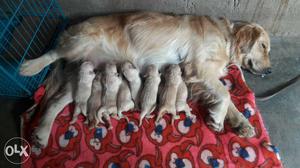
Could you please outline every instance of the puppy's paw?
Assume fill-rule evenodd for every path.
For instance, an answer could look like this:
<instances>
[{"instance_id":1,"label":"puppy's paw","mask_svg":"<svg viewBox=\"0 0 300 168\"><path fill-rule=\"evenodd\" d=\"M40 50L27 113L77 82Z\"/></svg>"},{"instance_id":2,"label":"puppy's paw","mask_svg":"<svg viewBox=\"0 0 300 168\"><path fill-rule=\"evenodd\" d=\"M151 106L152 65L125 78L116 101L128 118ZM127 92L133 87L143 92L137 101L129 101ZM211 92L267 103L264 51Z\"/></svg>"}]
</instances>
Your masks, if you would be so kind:
<instances>
[{"instance_id":1,"label":"puppy's paw","mask_svg":"<svg viewBox=\"0 0 300 168\"><path fill-rule=\"evenodd\" d=\"M39 147L41 148L45 148L47 146L48 142L48 137L50 137L46 135L45 132L42 132L41 129L37 129L39 128L35 129L32 135L32 140L33 144L34 144Z\"/></svg>"},{"instance_id":2,"label":"puppy's paw","mask_svg":"<svg viewBox=\"0 0 300 168\"><path fill-rule=\"evenodd\" d=\"M255 128L248 122L243 122L238 126L239 127L233 128L238 136L248 138L254 137L256 135Z\"/></svg>"},{"instance_id":3,"label":"puppy's paw","mask_svg":"<svg viewBox=\"0 0 300 168\"><path fill-rule=\"evenodd\" d=\"M119 120L125 117L124 116L122 113L123 112L118 112L116 116L111 116L114 117L115 117L115 119Z\"/></svg>"},{"instance_id":4,"label":"puppy's paw","mask_svg":"<svg viewBox=\"0 0 300 168\"><path fill-rule=\"evenodd\" d=\"M79 117L74 115L72 119L69 123L71 125L75 123L76 123L76 122L78 118Z\"/></svg>"},{"instance_id":5,"label":"puppy's paw","mask_svg":"<svg viewBox=\"0 0 300 168\"><path fill-rule=\"evenodd\" d=\"M154 116L155 115L147 114L145 117L148 119L152 119Z\"/></svg>"},{"instance_id":6,"label":"puppy's paw","mask_svg":"<svg viewBox=\"0 0 300 168\"><path fill-rule=\"evenodd\" d=\"M208 127L214 131L218 132L222 132L224 128L224 127L223 123L217 122L210 116L209 115L206 119L206 123Z\"/></svg>"}]
</instances>

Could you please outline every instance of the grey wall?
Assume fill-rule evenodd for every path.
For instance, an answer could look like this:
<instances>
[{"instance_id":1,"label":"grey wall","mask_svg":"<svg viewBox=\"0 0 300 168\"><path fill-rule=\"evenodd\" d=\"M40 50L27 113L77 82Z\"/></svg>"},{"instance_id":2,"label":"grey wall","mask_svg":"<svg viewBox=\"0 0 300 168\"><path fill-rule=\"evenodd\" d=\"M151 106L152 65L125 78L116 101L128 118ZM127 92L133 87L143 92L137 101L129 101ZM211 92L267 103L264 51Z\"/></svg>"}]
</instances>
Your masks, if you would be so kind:
<instances>
[{"instance_id":1,"label":"grey wall","mask_svg":"<svg viewBox=\"0 0 300 168\"><path fill-rule=\"evenodd\" d=\"M71 18L116 12L139 10L162 11L162 12L185 13L200 15L227 16L229 19L238 20L242 20L256 22L262 25L271 35L280 36L300 36L300 18L300 1L298 0L58 0L60 3L66 15Z\"/></svg>"}]
</instances>

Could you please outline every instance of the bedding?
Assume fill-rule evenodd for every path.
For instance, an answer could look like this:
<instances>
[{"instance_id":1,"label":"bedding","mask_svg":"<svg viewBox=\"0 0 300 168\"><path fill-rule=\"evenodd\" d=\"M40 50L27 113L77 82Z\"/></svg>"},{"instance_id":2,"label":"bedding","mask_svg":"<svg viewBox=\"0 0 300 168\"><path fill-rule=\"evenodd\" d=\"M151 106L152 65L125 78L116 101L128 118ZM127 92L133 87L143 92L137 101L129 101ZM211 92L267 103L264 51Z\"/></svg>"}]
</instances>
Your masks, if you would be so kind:
<instances>
[{"instance_id":1,"label":"bedding","mask_svg":"<svg viewBox=\"0 0 300 168\"><path fill-rule=\"evenodd\" d=\"M171 116L165 115L159 123L155 124L155 118L149 119L144 119L142 126L138 128L139 120L139 111L132 111L123 113L129 118L129 123L124 119L119 120L112 119L113 130L108 130L105 125L100 125L98 128L90 129L83 123L84 117L80 115L78 120L72 125L69 124L74 108L73 104L66 106L57 117L52 129L49 141L48 146L42 149L32 143L31 148L31 153L30 157L26 162L22 164L22 168L37 167L53 167L57 168L70 167L78 167L91 168L95 167L123 168L132 167L141 168L160 167L183 168L194 167L209 168L260 167L266 168L271 167L282 167L277 146L271 145L271 141L262 119L260 112L256 106L254 93L249 88L244 81L242 73L237 66L232 65L228 69L228 75L221 79L222 82L230 92L232 100L241 113L250 121L255 128L256 132L256 136L252 138L241 138L235 135L229 126L225 124L225 130L221 133L217 133L210 130L205 124L204 119L207 114L207 110L198 103L188 102L192 110L192 117L187 117L182 113L180 113L180 119L176 120L173 126L170 124L171 120ZM28 111L22 114L22 136L30 142L32 132L42 114L42 111ZM34 99L37 106L45 92L44 87L42 86L35 92Z\"/></svg>"}]
</instances>

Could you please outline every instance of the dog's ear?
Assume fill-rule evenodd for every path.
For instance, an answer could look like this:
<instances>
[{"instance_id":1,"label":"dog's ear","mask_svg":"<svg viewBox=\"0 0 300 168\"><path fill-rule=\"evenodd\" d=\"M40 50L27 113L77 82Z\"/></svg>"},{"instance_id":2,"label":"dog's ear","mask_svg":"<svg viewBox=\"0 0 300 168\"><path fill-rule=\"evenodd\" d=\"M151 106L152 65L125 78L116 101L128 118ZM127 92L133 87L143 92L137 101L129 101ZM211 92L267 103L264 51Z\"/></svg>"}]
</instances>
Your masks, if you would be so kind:
<instances>
[{"instance_id":1,"label":"dog's ear","mask_svg":"<svg viewBox=\"0 0 300 168\"><path fill-rule=\"evenodd\" d=\"M261 35L261 31L257 28L256 27L249 24L244 24L246 25L239 26L236 28L235 29L234 34L236 46L236 50L237 48L239 51L239 53L249 53L252 48L254 44L260 36Z\"/></svg>"}]
</instances>

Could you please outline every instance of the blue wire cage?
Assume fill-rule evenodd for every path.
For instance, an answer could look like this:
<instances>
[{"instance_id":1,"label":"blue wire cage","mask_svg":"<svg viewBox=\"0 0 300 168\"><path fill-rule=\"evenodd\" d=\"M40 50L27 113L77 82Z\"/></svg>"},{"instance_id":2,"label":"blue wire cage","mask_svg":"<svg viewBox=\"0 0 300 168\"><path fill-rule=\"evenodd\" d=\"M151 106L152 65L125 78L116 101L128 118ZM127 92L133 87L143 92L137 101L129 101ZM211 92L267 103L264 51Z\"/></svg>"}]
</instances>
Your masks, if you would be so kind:
<instances>
[{"instance_id":1,"label":"blue wire cage","mask_svg":"<svg viewBox=\"0 0 300 168\"><path fill-rule=\"evenodd\" d=\"M50 67L45 68L43 71L36 75L31 77L26 77L19 75L19 69L24 59L30 59L38 57L54 46L57 35L64 27L66 23L66 19L59 5L56 0L2 0L0 3L0 96L18 97L21 98L31 96L37 88L43 81Z\"/></svg>"}]
</instances>

